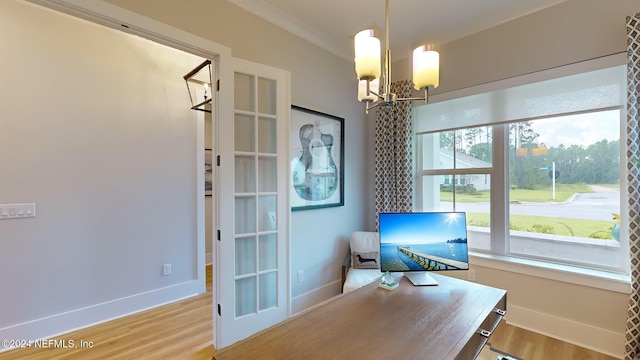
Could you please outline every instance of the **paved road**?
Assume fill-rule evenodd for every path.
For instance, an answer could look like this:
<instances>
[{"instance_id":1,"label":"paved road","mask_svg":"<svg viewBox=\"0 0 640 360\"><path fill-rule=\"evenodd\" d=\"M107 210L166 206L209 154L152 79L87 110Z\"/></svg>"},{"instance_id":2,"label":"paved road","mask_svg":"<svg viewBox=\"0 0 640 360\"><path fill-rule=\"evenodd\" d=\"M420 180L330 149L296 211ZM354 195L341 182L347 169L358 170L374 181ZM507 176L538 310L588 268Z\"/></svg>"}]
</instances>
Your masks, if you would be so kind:
<instances>
[{"instance_id":1,"label":"paved road","mask_svg":"<svg viewBox=\"0 0 640 360\"><path fill-rule=\"evenodd\" d=\"M510 209L510 214L543 216L600 220L612 220L612 213L619 213L620 195L618 190L613 191L609 189L596 188L593 190L601 190L605 192L581 193L575 194L573 198L564 203L554 203L550 202L544 203L529 203L511 204ZM456 211L475 212L489 212L489 203L461 203L456 204ZM443 203L443 208L447 208L452 209L450 203L446 204Z\"/></svg>"}]
</instances>

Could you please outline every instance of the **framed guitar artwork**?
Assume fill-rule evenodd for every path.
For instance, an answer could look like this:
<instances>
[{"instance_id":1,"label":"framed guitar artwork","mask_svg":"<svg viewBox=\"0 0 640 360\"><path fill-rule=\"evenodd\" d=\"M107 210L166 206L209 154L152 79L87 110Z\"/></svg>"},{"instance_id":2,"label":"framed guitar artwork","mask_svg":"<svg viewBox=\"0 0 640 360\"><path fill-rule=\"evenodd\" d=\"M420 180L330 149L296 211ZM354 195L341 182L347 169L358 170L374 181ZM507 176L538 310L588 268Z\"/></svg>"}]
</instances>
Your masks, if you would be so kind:
<instances>
[{"instance_id":1,"label":"framed guitar artwork","mask_svg":"<svg viewBox=\"0 0 640 360\"><path fill-rule=\"evenodd\" d=\"M293 211L339 206L344 206L344 166L344 119L339 117L292 105L291 118L290 150L291 168L290 188L291 196L291 207Z\"/></svg>"}]
</instances>

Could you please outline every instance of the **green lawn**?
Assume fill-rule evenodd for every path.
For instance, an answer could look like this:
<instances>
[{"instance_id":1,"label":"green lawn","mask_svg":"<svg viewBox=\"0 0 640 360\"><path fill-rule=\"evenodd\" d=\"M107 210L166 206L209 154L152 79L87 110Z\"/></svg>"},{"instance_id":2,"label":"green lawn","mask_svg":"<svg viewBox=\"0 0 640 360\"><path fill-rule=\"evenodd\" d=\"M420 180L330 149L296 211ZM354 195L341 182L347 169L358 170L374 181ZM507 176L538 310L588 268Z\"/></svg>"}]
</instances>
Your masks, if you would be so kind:
<instances>
[{"instance_id":1,"label":"green lawn","mask_svg":"<svg viewBox=\"0 0 640 360\"><path fill-rule=\"evenodd\" d=\"M539 202L556 201L554 202L563 202L569 199L574 193L587 193L591 191L586 184L556 184L555 201L552 197L553 192L551 187L539 190L532 190L520 189L510 190L509 195L510 201Z\"/></svg>"},{"instance_id":2,"label":"green lawn","mask_svg":"<svg viewBox=\"0 0 640 360\"><path fill-rule=\"evenodd\" d=\"M588 220L565 218L554 218L539 216L511 215L510 222L510 229L515 230L590 238L613 239L610 232L615 221ZM555 201L552 197L552 187L538 190L512 189L509 193L509 202L566 202L574 193L587 193L591 191L587 184L557 184ZM456 202L488 202L490 194L487 190L476 194L456 194ZM468 224L476 226L489 226L489 213L467 213ZM452 201L452 192L441 192L441 201ZM616 187L620 185L599 185L609 187Z\"/></svg>"},{"instance_id":3,"label":"green lawn","mask_svg":"<svg viewBox=\"0 0 640 360\"><path fill-rule=\"evenodd\" d=\"M538 216L516 215L511 215L510 222L510 229L513 230L560 235L601 239L613 239L611 232L614 221L590 220L586 220L569 218L554 218ZM467 223L472 226L489 226L489 213L467 213Z\"/></svg>"},{"instance_id":4,"label":"green lawn","mask_svg":"<svg viewBox=\"0 0 640 360\"><path fill-rule=\"evenodd\" d=\"M554 201L552 198L552 191L551 187L539 190L513 189L509 191L509 198L511 202L523 201L524 202L544 202L549 201L562 202L567 200L575 193L586 193L591 192L587 184L557 184L556 189L556 197ZM482 191L474 195L456 193L456 201L461 202L488 202L490 194L489 191ZM452 201L453 195L451 192L441 192L441 201Z\"/></svg>"}]
</instances>

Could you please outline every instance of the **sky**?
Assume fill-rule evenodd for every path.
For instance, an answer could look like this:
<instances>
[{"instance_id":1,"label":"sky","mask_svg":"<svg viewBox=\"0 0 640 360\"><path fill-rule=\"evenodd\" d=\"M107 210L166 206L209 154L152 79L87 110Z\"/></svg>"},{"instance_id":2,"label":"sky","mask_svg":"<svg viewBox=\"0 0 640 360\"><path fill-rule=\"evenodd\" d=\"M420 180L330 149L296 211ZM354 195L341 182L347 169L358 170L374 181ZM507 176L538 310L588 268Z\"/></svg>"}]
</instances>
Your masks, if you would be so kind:
<instances>
[{"instance_id":1,"label":"sky","mask_svg":"<svg viewBox=\"0 0 640 360\"><path fill-rule=\"evenodd\" d=\"M544 142L547 147L557 147L562 144L566 147L573 145L581 145L586 147L604 139L611 141L620 139L620 114L619 110L612 110L608 111L575 115L532 121L532 129L540 135L539 142Z\"/></svg>"},{"instance_id":2,"label":"sky","mask_svg":"<svg viewBox=\"0 0 640 360\"><path fill-rule=\"evenodd\" d=\"M413 213L391 214L381 214L380 219L380 243L418 244L442 242L452 239L461 238L467 238L465 213Z\"/></svg>"}]
</instances>

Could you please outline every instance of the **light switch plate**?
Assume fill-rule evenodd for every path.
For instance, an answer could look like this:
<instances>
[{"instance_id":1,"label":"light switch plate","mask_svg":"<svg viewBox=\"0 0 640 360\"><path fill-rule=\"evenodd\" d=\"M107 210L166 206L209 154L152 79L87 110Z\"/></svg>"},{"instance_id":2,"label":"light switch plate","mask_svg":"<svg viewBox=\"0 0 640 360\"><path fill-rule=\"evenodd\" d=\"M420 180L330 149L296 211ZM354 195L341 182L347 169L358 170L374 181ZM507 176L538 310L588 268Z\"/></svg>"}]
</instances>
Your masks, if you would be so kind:
<instances>
[{"instance_id":1,"label":"light switch plate","mask_svg":"<svg viewBox=\"0 0 640 360\"><path fill-rule=\"evenodd\" d=\"M171 266L171 264L163 264L163 276L171 275L172 271Z\"/></svg>"},{"instance_id":2,"label":"light switch plate","mask_svg":"<svg viewBox=\"0 0 640 360\"><path fill-rule=\"evenodd\" d=\"M9 219L30 218L36 216L36 203L23 203L21 204L0 204L0 220L5 219Z\"/></svg>"}]
</instances>

